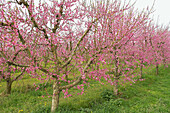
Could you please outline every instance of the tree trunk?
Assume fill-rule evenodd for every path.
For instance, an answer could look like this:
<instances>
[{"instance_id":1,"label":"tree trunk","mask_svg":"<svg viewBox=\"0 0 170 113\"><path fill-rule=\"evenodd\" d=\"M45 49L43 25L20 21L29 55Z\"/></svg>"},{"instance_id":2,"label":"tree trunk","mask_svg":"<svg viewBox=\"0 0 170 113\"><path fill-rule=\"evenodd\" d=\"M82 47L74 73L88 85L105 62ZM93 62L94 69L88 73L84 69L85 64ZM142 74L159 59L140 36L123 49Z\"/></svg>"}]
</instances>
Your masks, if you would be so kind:
<instances>
[{"instance_id":1,"label":"tree trunk","mask_svg":"<svg viewBox=\"0 0 170 113\"><path fill-rule=\"evenodd\" d=\"M34 57L34 63L36 66L36 57ZM36 71L38 70L34 69L34 73L38 72Z\"/></svg>"},{"instance_id":2,"label":"tree trunk","mask_svg":"<svg viewBox=\"0 0 170 113\"><path fill-rule=\"evenodd\" d=\"M7 81L6 94L11 94L12 82L10 78L8 81L7 79Z\"/></svg>"},{"instance_id":3,"label":"tree trunk","mask_svg":"<svg viewBox=\"0 0 170 113\"><path fill-rule=\"evenodd\" d=\"M140 80L142 78L143 74L143 66L141 64L140 69Z\"/></svg>"},{"instance_id":4,"label":"tree trunk","mask_svg":"<svg viewBox=\"0 0 170 113\"><path fill-rule=\"evenodd\" d=\"M44 63L44 67L47 67L47 60L48 59L44 58L45 59Z\"/></svg>"},{"instance_id":5,"label":"tree trunk","mask_svg":"<svg viewBox=\"0 0 170 113\"><path fill-rule=\"evenodd\" d=\"M65 78L67 82L68 80L68 75L66 73Z\"/></svg>"},{"instance_id":6,"label":"tree trunk","mask_svg":"<svg viewBox=\"0 0 170 113\"><path fill-rule=\"evenodd\" d=\"M160 65L156 64L156 75L160 74L159 73L158 70L159 66Z\"/></svg>"},{"instance_id":7,"label":"tree trunk","mask_svg":"<svg viewBox=\"0 0 170 113\"><path fill-rule=\"evenodd\" d=\"M8 74L6 80L7 84L6 89L6 94L11 94L12 83L13 81L11 79L11 73L10 69L10 65L8 65L8 69L7 72L10 73L9 76Z\"/></svg>"},{"instance_id":8,"label":"tree trunk","mask_svg":"<svg viewBox=\"0 0 170 113\"><path fill-rule=\"evenodd\" d=\"M53 92L52 101L51 112L54 113L57 111L59 103L59 93L60 95L59 84L55 82L53 84Z\"/></svg>"},{"instance_id":9,"label":"tree trunk","mask_svg":"<svg viewBox=\"0 0 170 113\"><path fill-rule=\"evenodd\" d=\"M67 73L68 70L66 65L65 70L65 78L67 82L68 80L68 71Z\"/></svg>"},{"instance_id":10,"label":"tree trunk","mask_svg":"<svg viewBox=\"0 0 170 113\"><path fill-rule=\"evenodd\" d=\"M165 59L163 60L164 70L166 68L166 64Z\"/></svg>"},{"instance_id":11,"label":"tree trunk","mask_svg":"<svg viewBox=\"0 0 170 113\"><path fill-rule=\"evenodd\" d=\"M118 81L116 79L116 82L114 86L114 95L118 95Z\"/></svg>"},{"instance_id":12,"label":"tree trunk","mask_svg":"<svg viewBox=\"0 0 170 113\"><path fill-rule=\"evenodd\" d=\"M115 48L114 48L116 52L115 53L115 72L114 70L115 82L114 91L114 95L118 95L119 91L118 93L118 86L119 74L121 74L117 71L119 70L118 64L119 66L118 62L118 58L116 49L116 45Z\"/></svg>"},{"instance_id":13,"label":"tree trunk","mask_svg":"<svg viewBox=\"0 0 170 113\"><path fill-rule=\"evenodd\" d=\"M164 62L164 69L166 69L166 64Z\"/></svg>"}]
</instances>

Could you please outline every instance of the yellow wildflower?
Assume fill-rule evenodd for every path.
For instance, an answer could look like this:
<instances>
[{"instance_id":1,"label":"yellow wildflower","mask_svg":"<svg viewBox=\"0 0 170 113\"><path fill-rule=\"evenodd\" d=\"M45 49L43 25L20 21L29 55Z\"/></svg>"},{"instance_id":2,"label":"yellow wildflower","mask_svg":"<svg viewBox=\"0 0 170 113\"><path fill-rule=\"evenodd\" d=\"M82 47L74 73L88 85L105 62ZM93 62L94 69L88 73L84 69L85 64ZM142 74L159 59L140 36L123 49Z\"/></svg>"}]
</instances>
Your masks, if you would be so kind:
<instances>
[{"instance_id":1,"label":"yellow wildflower","mask_svg":"<svg viewBox=\"0 0 170 113\"><path fill-rule=\"evenodd\" d=\"M19 112L17 113L19 113L24 110L21 110L23 109L19 110Z\"/></svg>"}]
</instances>

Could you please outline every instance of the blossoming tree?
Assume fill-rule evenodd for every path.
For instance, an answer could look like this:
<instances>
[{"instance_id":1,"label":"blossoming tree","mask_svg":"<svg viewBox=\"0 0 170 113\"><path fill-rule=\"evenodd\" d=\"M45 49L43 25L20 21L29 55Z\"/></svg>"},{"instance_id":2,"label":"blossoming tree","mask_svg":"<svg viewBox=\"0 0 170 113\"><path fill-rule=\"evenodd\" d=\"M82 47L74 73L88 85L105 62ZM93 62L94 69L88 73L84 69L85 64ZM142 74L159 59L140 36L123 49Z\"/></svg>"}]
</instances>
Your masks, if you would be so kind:
<instances>
[{"instance_id":1,"label":"blossoming tree","mask_svg":"<svg viewBox=\"0 0 170 113\"><path fill-rule=\"evenodd\" d=\"M40 79L45 82L49 80L53 81L53 90L51 111L54 112L57 110L59 103L59 97L62 91L66 97L71 96L68 92L69 89L75 87L84 91L83 84L87 83L88 79L93 79L101 81L101 78L105 78L110 84L115 86L114 92L117 96L118 90L117 86L120 82L133 81L134 76L134 72L138 67L140 59L143 63L147 57L138 57L142 54L140 42L145 41L142 36L144 27L146 27L149 19L148 16L151 12L138 14L133 10L128 10L132 8L127 4L122 5L122 4L116 0L113 3L111 0L106 2L96 2L92 5L88 6L84 1L78 0L51 0L46 2L41 0L37 3L33 0L17 0L7 1L1 0L0 10L1 15L0 22L0 32L1 30L0 39L1 44L0 53L0 69L1 78L5 79L9 82L9 78L14 77L13 81L19 78L26 72L30 74L34 78ZM113 73L113 77L107 74L108 70L106 67L109 65L114 66L111 70ZM150 46L150 49L154 49L154 44L152 48L151 43L146 46ZM13 74L19 71L19 75ZM155 41L153 39L149 42Z\"/></svg>"},{"instance_id":2,"label":"blossoming tree","mask_svg":"<svg viewBox=\"0 0 170 113\"><path fill-rule=\"evenodd\" d=\"M94 25L97 25L99 29L97 31L101 30L99 20L104 18L108 12L115 13L123 12L129 8L128 4L120 7L120 3L116 1L112 3L104 2L97 2L97 7L85 7L82 1L76 0L63 0L59 1L53 0L46 2L40 1L37 6L35 0L14 0L9 2L5 1L0 1L3 3L0 7L1 11L1 30L3 33L1 36L3 40L0 41L10 43L6 46L1 44L2 48L6 47L6 49L13 45L15 49L11 48L11 52L14 53L12 59L6 59L6 62L3 62L5 55L1 56L1 61L5 69L17 67L17 69L22 70L21 75L25 71L31 74L33 78L37 78L45 81L49 79L53 80L53 87L52 104L51 111L55 112L58 106L59 102L59 95L62 90L67 97L68 89L69 89L77 85L83 80L85 84L87 80L88 71L92 71L89 68L90 64L92 64L94 59L99 58L102 56L104 50L110 46L106 43L107 37L95 37L98 35L92 30L96 28ZM3 55L5 49L0 49L2 54ZM94 43L94 40L101 40L97 43ZM80 73L74 73L75 68ZM70 74L69 78L72 80L68 80L68 76ZM8 34L8 36L2 35L4 34ZM10 63L10 67L6 66ZM6 32L5 29L9 29ZM102 47L102 43L105 43Z\"/></svg>"}]
</instances>

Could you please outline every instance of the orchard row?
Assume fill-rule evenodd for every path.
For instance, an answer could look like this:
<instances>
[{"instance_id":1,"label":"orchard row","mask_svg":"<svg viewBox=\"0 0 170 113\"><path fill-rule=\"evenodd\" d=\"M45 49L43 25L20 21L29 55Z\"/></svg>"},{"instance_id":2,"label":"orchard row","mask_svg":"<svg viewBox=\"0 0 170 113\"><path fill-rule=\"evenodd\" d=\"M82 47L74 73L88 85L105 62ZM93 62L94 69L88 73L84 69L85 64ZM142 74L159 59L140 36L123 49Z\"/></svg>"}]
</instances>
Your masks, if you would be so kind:
<instances>
[{"instance_id":1,"label":"orchard row","mask_svg":"<svg viewBox=\"0 0 170 113\"><path fill-rule=\"evenodd\" d=\"M7 84L6 93L11 94L11 87L13 82L22 79L22 76L31 75L31 79L39 79L45 82L53 81L53 90L51 111L53 112L57 110L59 103L59 96L61 92L64 92L65 98L72 95L67 93L70 88L78 88L84 92L84 84L88 84L88 79L100 81L103 85L102 80L107 81L111 86L112 84L116 96L119 92L118 86L127 82L134 83L138 80L142 80L142 72L145 67L149 65L155 65L158 75L158 67L162 64L166 67L170 60L170 32L168 27L155 25L150 16L153 9L147 9L141 12L135 10L133 6L128 3L124 5L117 0L108 0L105 2L87 2L79 0L51 0L47 2L28 0L16 0L10 1L4 0L0 0L0 76L0 80L4 80Z\"/></svg>"}]
</instances>

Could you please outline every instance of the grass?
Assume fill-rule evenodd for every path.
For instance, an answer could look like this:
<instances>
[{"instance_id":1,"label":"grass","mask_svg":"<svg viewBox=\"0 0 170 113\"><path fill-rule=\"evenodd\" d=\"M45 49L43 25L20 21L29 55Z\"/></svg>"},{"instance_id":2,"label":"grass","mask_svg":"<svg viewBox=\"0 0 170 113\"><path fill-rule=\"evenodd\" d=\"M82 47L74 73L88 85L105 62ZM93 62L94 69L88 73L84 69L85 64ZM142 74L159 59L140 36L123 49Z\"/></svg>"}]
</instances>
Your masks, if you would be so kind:
<instances>
[{"instance_id":1,"label":"grass","mask_svg":"<svg viewBox=\"0 0 170 113\"><path fill-rule=\"evenodd\" d=\"M128 85L124 88L125 87L120 87L121 95L117 96L113 96L112 87L107 84L102 85L98 82L92 82L90 87L86 86L85 94L81 95L75 95L80 91L73 89L69 90L72 92L73 96L68 98L63 98L63 94L61 94L60 103L58 112L61 113L170 113L170 66L165 69L161 66L159 75L155 75L156 70L151 67L148 69L144 70L144 74L143 78L146 80L142 81L138 81L134 84L132 86ZM43 87L39 90L35 91L32 85L35 81L31 81L28 79L24 79L13 83L12 95L8 96L0 96L0 113L49 113L51 105L51 99L46 92ZM51 84L47 84L46 88L50 96L52 93L52 88ZM0 91L4 90L5 86L5 82L0 82ZM46 95L43 98L42 95Z\"/></svg>"}]
</instances>

